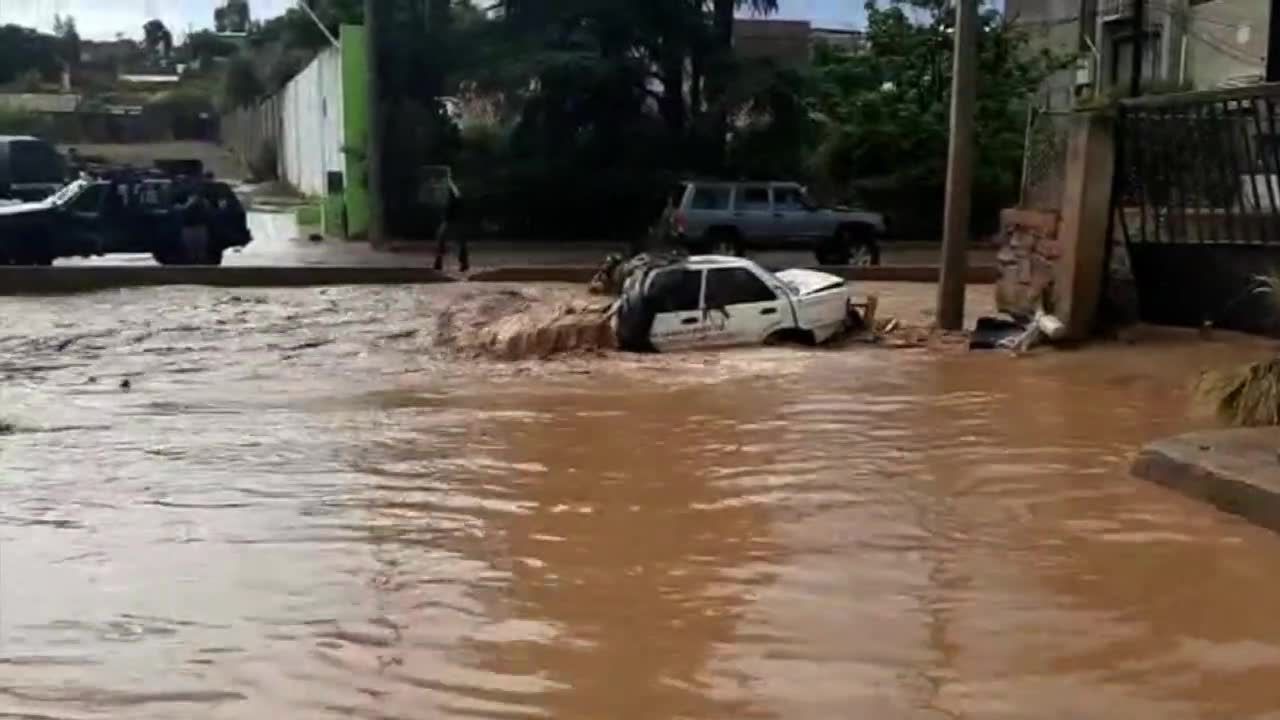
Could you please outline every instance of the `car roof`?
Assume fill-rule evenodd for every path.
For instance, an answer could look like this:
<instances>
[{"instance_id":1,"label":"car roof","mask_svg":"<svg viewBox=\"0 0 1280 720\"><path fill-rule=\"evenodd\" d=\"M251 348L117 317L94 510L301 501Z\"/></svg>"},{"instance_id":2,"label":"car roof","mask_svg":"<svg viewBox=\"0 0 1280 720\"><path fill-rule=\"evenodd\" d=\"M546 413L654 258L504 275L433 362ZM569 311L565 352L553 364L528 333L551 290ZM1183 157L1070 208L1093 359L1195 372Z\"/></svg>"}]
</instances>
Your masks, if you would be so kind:
<instances>
[{"instance_id":1,"label":"car roof","mask_svg":"<svg viewBox=\"0 0 1280 720\"><path fill-rule=\"evenodd\" d=\"M681 264L688 268L695 269L709 269L729 267L745 267L755 264L749 260L734 256L712 255L697 255L688 257Z\"/></svg>"},{"instance_id":2,"label":"car roof","mask_svg":"<svg viewBox=\"0 0 1280 720\"><path fill-rule=\"evenodd\" d=\"M39 141L39 139L33 136L13 135L0 135L0 142L32 141Z\"/></svg>"},{"instance_id":3,"label":"car roof","mask_svg":"<svg viewBox=\"0 0 1280 720\"><path fill-rule=\"evenodd\" d=\"M773 186L781 186L802 187L803 183L796 181L766 180L690 180L685 182L686 185L705 187L720 186L762 185Z\"/></svg>"}]
</instances>

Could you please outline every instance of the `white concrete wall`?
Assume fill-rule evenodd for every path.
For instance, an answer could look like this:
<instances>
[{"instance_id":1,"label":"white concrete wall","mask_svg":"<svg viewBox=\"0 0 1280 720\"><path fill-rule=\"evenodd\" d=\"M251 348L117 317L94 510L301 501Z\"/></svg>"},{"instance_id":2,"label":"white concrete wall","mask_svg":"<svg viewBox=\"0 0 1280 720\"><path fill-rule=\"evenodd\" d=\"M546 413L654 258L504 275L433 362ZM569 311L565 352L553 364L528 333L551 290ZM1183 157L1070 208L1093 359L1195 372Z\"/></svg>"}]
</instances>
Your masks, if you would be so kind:
<instances>
[{"instance_id":1,"label":"white concrete wall","mask_svg":"<svg viewBox=\"0 0 1280 720\"><path fill-rule=\"evenodd\" d=\"M336 48L328 48L319 54L313 62L281 91L282 135L279 148L281 176L306 195L322 195L327 193L326 175L329 171L344 171L345 161L342 151L344 132L341 52Z\"/></svg>"}]
</instances>

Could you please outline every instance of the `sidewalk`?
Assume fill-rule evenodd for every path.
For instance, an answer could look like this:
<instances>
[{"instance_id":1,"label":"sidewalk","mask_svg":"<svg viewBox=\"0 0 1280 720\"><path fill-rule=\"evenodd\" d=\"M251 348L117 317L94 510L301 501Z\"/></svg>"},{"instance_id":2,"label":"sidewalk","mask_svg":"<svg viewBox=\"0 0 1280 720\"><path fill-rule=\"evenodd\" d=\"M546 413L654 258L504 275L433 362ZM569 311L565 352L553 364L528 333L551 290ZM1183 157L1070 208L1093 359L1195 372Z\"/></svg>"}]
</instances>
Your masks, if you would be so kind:
<instances>
[{"instance_id":1,"label":"sidewalk","mask_svg":"<svg viewBox=\"0 0 1280 720\"><path fill-rule=\"evenodd\" d=\"M1132 468L1133 475L1167 487L1241 517L1252 523L1280 533L1280 428L1258 428L1198 432L1154 442L1142 450Z\"/></svg>"},{"instance_id":2,"label":"sidewalk","mask_svg":"<svg viewBox=\"0 0 1280 720\"><path fill-rule=\"evenodd\" d=\"M249 215L249 224L255 241L242 251L230 251L223 260L226 266L285 267L337 266L342 267L431 267L435 258L434 243L411 244L399 243L394 251L375 250L366 243L329 238L316 243L301 236L293 213L253 211ZM627 253L627 244L618 242L527 240L476 240L469 243L472 271L480 271L503 267L539 267L562 266L597 268L609 253ZM882 265L929 266L937 265L940 248L936 243L914 242L886 242L883 246ZM815 263L812 253L805 251L767 251L749 254L751 258L769 268L812 267ZM112 255L107 257L58 261L57 265L89 266L154 265L154 260L148 255ZM995 249L981 248L970 252L970 267L995 266ZM446 270L457 271L456 247L451 247Z\"/></svg>"}]
</instances>

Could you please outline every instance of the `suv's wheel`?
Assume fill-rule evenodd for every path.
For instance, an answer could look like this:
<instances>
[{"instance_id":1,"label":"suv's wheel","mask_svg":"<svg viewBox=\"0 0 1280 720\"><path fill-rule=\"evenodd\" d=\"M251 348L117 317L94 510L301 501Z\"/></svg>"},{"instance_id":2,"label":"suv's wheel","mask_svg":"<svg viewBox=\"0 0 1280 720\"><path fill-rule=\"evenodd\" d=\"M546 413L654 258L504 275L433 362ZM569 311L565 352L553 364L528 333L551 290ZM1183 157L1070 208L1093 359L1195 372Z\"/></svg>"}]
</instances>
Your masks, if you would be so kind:
<instances>
[{"instance_id":1,"label":"suv's wheel","mask_svg":"<svg viewBox=\"0 0 1280 720\"><path fill-rule=\"evenodd\" d=\"M852 225L839 228L831 240L826 244L818 248L815 253L818 262L823 265L858 266L878 266L880 262L880 254L877 242L870 228L860 225Z\"/></svg>"},{"instance_id":2,"label":"suv's wheel","mask_svg":"<svg viewBox=\"0 0 1280 720\"><path fill-rule=\"evenodd\" d=\"M838 238L815 250L815 257L819 265L826 266L841 266L849 264L851 253L851 248L849 244L842 242Z\"/></svg>"},{"instance_id":3,"label":"suv's wheel","mask_svg":"<svg viewBox=\"0 0 1280 720\"><path fill-rule=\"evenodd\" d=\"M737 234L731 230L717 229L708 232L707 251L713 255L736 256L742 255L742 249L740 240Z\"/></svg>"}]
</instances>

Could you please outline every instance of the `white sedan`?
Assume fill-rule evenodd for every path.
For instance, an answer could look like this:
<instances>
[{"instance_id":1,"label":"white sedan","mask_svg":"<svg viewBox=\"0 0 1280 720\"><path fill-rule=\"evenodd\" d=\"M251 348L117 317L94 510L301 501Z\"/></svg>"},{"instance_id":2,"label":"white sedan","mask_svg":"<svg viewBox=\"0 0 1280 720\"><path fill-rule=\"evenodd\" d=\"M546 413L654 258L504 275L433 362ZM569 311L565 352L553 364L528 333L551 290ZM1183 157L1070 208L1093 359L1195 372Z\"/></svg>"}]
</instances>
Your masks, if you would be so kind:
<instances>
[{"instance_id":1,"label":"white sedan","mask_svg":"<svg viewBox=\"0 0 1280 720\"><path fill-rule=\"evenodd\" d=\"M638 351L668 351L700 347L760 344L778 340L796 340L823 344L848 328L853 317L850 290L844 278L812 270L788 270L773 275L748 259L726 256L692 256L672 263L644 269L627 277L615 314L615 330L622 349Z\"/></svg>"}]
</instances>

